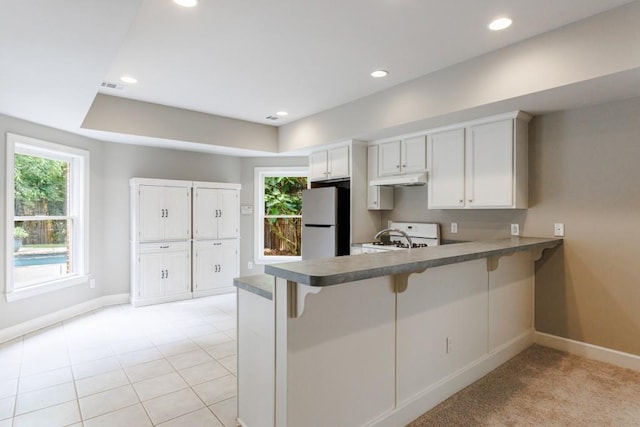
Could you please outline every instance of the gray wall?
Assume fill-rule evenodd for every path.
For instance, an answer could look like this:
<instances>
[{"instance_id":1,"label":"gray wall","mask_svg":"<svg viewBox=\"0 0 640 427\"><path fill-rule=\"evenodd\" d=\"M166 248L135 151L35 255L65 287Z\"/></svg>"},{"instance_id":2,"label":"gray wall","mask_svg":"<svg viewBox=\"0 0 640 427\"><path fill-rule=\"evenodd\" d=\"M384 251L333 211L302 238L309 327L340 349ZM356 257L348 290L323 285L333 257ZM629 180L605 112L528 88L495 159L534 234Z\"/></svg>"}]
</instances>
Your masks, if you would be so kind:
<instances>
[{"instance_id":1,"label":"gray wall","mask_svg":"<svg viewBox=\"0 0 640 427\"><path fill-rule=\"evenodd\" d=\"M241 158L241 165L242 175L241 180L242 188L240 198L241 205L254 205L254 167L279 167L308 166L308 157L265 157L263 158ZM264 265L255 264L253 269L249 270L247 265L249 261L254 262L254 217L253 215L241 215L240 222L241 237L240 248L240 276L264 273ZM254 216L256 211L256 207L254 206Z\"/></svg>"},{"instance_id":2,"label":"gray wall","mask_svg":"<svg viewBox=\"0 0 640 427\"><path fill-rule=\"evenodd\" d=\"M87 286L73 287L18 301L7 303L4 297L0 298L0 329L30 320L101 296L129 293L129 178L137 177L228 182L241 182L241 159L232 157L101 142L16 119L0 115L0 130L2 145L0 152L2 208L0 212L0 234L5 240L5 188L6 142L5 133L9 132L90 150L90 272L96 280L96 289L91 289ZM0 252L4 272L5 245L1 245ZM1 289L5 289L4 273L0 279Z\"/></svg>"},{"instance_id":3,"label":"gray wall","mask_svg":"<svg viewBox=\"0 0 640 427\"><path fill-rule=\"evenodd\" d=\"M95 278L102 282L103 272L108 270L109 266L101 262L104 256L102 241L105 235L104 230L104 216L99 213L105 208L103 196L103 178L104 170L102 160L104 144L86 138L19 120L0 115L0 138L2 146L0 150L0 190L2 197L0 215L0 234L3 242L12 237L6 235L5 225L6 221L6 133L8 132L84 149L90 150L90 271ZM2 274L0 278L1 289L3 294L0 300L0 329L19 323L86 301L102 296L103 292L101 285L92 290L87 286L69 288L53 292L40 296L8 303L4 297L5 283L5 244L1 244L0 249L0 261L2 265Z\"/></svg>"},{"instance_id":4,"label":"gray wall","mask_svg":"<svg viewBox=\"0 0 640 427\"><path fill-rule=\"evenodd\" d=\"M592 344L640 355L640 294L638 286L640 279L638 256L640 249L640 145L637 140L640 132L640 97L629 100L538 116L529 123L529 210L427 210L427 187L395 188L395 211L383 213L383 220L432 221L442 223L443 238L466 240L509 237L511 223L519 223L522 236L553 237L553 222L565 223L565 243L561 249L545 254L536 266L536 330ZM450 222L458 222L459 234L450 234Z\"/></svg>"}]
</instances>

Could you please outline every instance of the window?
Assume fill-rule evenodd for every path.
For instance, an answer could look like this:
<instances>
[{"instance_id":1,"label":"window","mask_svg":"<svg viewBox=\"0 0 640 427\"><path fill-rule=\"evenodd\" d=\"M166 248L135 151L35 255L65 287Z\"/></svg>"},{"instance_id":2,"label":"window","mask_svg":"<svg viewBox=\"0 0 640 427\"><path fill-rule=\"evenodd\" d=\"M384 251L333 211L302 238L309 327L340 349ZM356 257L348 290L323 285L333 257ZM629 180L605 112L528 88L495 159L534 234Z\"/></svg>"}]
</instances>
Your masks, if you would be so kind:
<instances>
[{"instance_id":1,"label":"window","mask_svg":"<svg viewBox=\"0 0 640 427\"><path fill-rule=\"evenodd\" d=\"M256 208L256 247L255 262L260 263L270 263L282 261L300 260L301 250L301 232L302 190L307 188L307 168L255 168Z\"/></svg>"},{"instance_id":2,"label":"window","mask_svg":"<svg viewBox=\"0 0 640 427\"><path fill-rule=\"evenodd\" d=\"M8 301L39 294L43 292L86 282L88 271L88 185L89 155L87 151L7 133L7 186L6 193L7 219L6 296Z\"/></svg>"}]
</instances>

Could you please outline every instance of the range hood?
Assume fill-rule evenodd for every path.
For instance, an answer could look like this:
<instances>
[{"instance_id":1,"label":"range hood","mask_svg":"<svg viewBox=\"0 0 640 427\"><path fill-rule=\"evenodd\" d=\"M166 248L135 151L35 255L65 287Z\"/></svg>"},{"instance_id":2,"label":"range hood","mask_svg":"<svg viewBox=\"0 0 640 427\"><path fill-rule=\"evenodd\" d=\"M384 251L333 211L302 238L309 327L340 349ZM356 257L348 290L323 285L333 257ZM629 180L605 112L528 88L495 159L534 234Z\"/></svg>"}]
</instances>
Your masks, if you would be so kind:
<instances>
[{"instance_id":1,"label":"range hood","mask_svg":"<svg viewBox=\"0 0 640 427\"><path fill-rule=\"evenodd\" d=\"M407 174L382 177L370 181L370 186L421 186L426 184L427 180L427 175L425 171L421 173Z\"/></svg>"}]
</instances>

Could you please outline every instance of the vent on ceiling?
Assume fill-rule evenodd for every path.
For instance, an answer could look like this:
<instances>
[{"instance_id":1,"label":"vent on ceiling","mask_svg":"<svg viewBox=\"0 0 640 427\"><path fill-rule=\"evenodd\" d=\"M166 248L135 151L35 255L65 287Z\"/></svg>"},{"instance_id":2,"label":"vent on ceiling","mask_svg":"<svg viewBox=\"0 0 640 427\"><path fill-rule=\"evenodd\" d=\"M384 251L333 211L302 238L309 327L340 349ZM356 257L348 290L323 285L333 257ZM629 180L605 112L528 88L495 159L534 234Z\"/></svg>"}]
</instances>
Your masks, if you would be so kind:
<instances>
[{"instance_id":1,"label":"vent on ceiling","mask_svg":"<svg viewBox=\"0 0 640 427\"><path fill-rule=\"evenodd\" d=\"M125 89L126 85L123 84L106 81L104 81L101 83L101 87L108 89L123 90Z\"/></svg>"},{"instance_id":2,"label":"vent on ceiling","mask_svg":"<svg viewBox=\"0 0 640 427\"><path fill-rule=\"evenodd\" d=\"M274 121L279 119L279 117L270 115L266 117L266 119L271 120L273 120Z\"/></svg>"}]
</instances>

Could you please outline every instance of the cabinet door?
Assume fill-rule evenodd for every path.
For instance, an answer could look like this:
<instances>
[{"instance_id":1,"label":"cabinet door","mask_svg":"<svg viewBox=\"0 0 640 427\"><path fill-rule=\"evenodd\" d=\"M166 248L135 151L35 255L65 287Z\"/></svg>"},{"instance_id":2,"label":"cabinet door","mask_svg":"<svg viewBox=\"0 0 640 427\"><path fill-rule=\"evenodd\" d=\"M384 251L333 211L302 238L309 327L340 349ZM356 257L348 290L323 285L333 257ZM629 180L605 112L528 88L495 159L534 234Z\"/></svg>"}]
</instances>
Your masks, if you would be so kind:
<instances>
[{"instance_id":1,"label":"cabinet door","mask_svg":"<svg viewBox=\"0 0 640 427\"><path fill-rule=\"evenodd\" d=\"M219 208L217 237L222 239L238 237L238 191L230 189L220 189L218 192L218 204Z\"/></svg>"},{"instance_id":2,"label":"cabinet door","mask_svg":"<svg viewBox=\"0 0 640 427\"><path fill-rule=\"evenodd\" d=\"M218 190L207 188L197 188L195 193L194 206L194 236L198 239L215 239L218 235L218 222L219 210L218 203Z\"/></svg>"},{"instance_id":3,"label":"cabinet door","mask_svg":"<svg viewBox=\"0 0 640 427\"><path fill-rule=\"evenodd\" d=\"M378 172L379 176L395 175L400 173L400 140L379 144L378 161Z\"/></svg>"},{"instance_id":4,"label":"cabinet door","mask_svg":"<svg viewBox=\"0 0 640 427\"><path fill-rule=\"evenodd\" d=\"M469 129L469 137L466 152L466 170L467 180L466 191L467 207L511 207L513 203L513 126L512 119L474 126Z\"/></svg>"},{"instance_id":5,"label":"cabinet door","mask_svg":"<svg viewBox=\"0 0 640 427\"><path fill-rule=\"evenodd\" d=\"M168 252L165 255L165 295L169 295L182 294L191 292L191 280L190 259L188 250Z\"/></svg>"},{"instance_id":6,"label":"cabinet door","mask_svg":"<svg viewBox=\"0 0 640 427\"><path fill-rule=\"evenodd\" d=\"M318 152L312 153L309 158L309 179L312 181L325 180L327 179L328 169L327 171L328 164L327 151L323 150Z\"/></svg>"},{"instance_id":7,"label":"cabinet door","mask_svg":"<svg viewBox=\"0 0 640 427\"><path fill-rule=\"evenodd\" d=\"M238 249L237 240L226 240L222 241L222 245L218 246L216 255L218 267L218 272L216 273L214 287L218 288L221 287L233 287L233 279L238 276Z\"/></svg>"},{"instance_id":8,"label":"cabinet door","mask_svg":"<svg viewBox=\"0 0 640 427\"><path fill-rule=\"evenodd\" d=\"M196 242L195 252L194 291L203 291L223 287L233 286L233 278L237 276L237 240L223 240L221 241L204 241Z\"/></svg>"},{"instance_id":9,"label":"cabinet door","mask_svg":"<svg viewBox=\"0 0 640 427\"><path fill-rule=\"evenodd\" d=\"M465 138L464 128L443 132L430 135L428 142L428 201L430 209L443 208L464 208L464 191L465 187L464 174Z\"/></svg>"},{"instance_id":10,"label":"cabinet door","mask_svg":"<svg viewBox=\"0 0 640 427\"><path fill-rule=\"evenodd\" d=\"M333 149L328 151L328 176L330 179L343 178L347 178L350 176L349 159L349 146Z\"/></svg>"},{"instance_id":11,"label":"cabinet door","mask_svg":"<svg viewBox=\"0 0 640 427\"><path fill-rule=\"evenodd\" d=\"M165 187L165 240L178 240L191 238L191 192L190 188L182 187Z\"/></svg>"},{"instance_id":12,"label":"cabinet door","mask_svg":"<svg viewBox=\"0 0 640 427\"><path fill-rule=\"evenodd\" d=\"M426 140L424 135L410 138L402 140L401 149L401 173L423 172L426 168Z\"/></svg>"},{"instance_id":13,"label":"cabinet door","mask_svg":"<svg viewBox=\"0 0 640 427\"><path fill-rule=\"evenodd\" d=\"M217 271L216 262L216 247L222 245L222 242L212 241L199 241L194 243L194 280L193 287L194 291L201 291L213 288L215 281L215 275Z\"/></svg>"},{"instance_id":14,"label":"cabinet door","mask_svg":"<svg viewBox=\"0 0 640 427\"><path fill-rule=\"evenodd\" d=\"M165 221L164 200L164 187L158 186L145 186L139 186L139 216L138 220L139 240L143 242L164 240L164 225Z\"/></svg>"},{"instance_id":15,"label":"cabinet door","mask_svg":"<svg viewBox=\"0 0 640 427\"><path fill-rule=\"evenodd\" d=\"M164 280L165 274L164 257L164 253L160 252L154 253L139 254L139 267L138 290L138 295L140 299L149 298L160 297L164 295Z\"/></svg>"},{"instance_id":16,"label":"cabinet door","mask_svg":"<svg viewBox=\"0 0 640 427\"><path fill-rule=\"evenodd\" d=\"M378 178L378 145L371 145L368 147L367 160L367 175L368 179L367 184L368 191L367 196L367 208L370 210L386 210L393 209L393 187L382 187L369 185L370 181Z\"/></svg>"}]
</instances>

